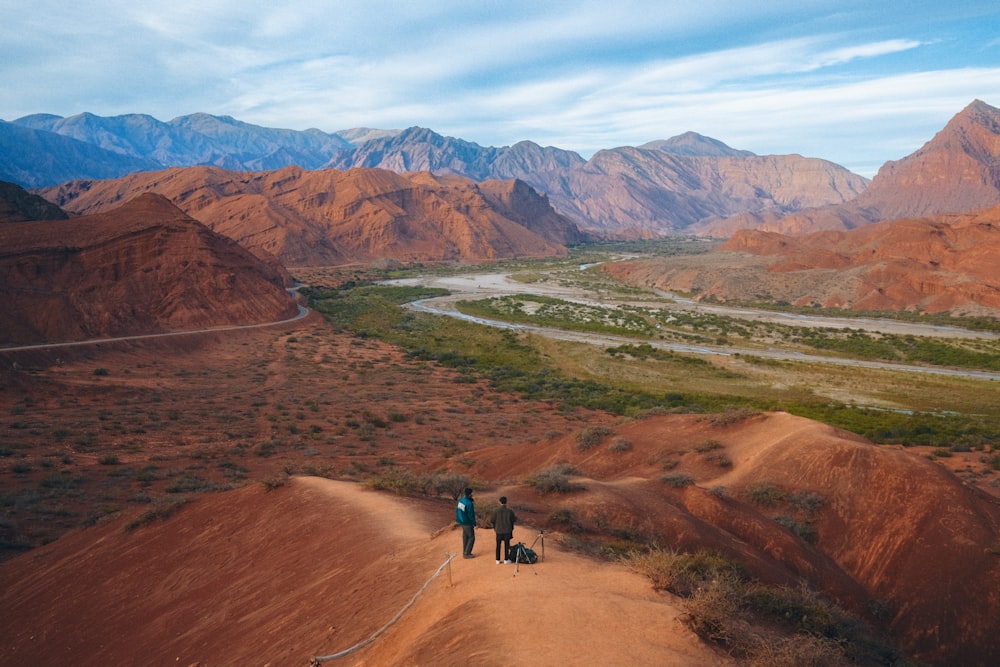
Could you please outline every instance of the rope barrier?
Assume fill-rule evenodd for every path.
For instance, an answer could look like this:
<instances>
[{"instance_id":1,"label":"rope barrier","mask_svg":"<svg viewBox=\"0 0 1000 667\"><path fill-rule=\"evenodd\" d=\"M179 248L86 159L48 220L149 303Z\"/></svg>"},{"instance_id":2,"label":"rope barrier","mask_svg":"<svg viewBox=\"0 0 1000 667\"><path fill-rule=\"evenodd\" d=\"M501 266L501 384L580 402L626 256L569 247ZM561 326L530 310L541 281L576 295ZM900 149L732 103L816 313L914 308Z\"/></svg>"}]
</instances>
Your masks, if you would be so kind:
<instances>
[{"instance_id":1,"label":"rope barrier","mask_svg":"<svg viewBox=\"0 0 1000 667\"><path fill-rule=\"evenodd\" d=\"M449 554L446 560L415 594L405 606L385 625L374 633L368 638L349 648L327 656L315 656L311 658L310 667L317 667L320 663L336 659L345 656L366 646L372 642L400 619L403 615L414 603L420 595L424 592L434 579L436 579L444 568L449 565L455 554Z\"/></svg>"}]
</instances>

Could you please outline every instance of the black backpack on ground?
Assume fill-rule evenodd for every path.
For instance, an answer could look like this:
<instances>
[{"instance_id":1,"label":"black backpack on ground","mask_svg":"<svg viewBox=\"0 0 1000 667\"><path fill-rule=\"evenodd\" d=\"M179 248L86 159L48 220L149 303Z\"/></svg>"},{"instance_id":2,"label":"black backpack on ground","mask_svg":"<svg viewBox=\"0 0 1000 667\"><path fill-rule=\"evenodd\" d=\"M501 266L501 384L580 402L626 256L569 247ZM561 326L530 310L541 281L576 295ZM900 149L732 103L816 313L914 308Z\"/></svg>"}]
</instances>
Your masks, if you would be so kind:
<instances>
[{"instance_id":1,"label":"black backpack on ground","mask_svg":"<svg viewBox=\"0 0 1000 667\"><path fill-rule=\"evenodd\" d=\"M535 551L519 542L518 544L511 545L509 553L511 562L529 563L530 564L537 562L537 555Z\"/></svg>"}]
</instances>

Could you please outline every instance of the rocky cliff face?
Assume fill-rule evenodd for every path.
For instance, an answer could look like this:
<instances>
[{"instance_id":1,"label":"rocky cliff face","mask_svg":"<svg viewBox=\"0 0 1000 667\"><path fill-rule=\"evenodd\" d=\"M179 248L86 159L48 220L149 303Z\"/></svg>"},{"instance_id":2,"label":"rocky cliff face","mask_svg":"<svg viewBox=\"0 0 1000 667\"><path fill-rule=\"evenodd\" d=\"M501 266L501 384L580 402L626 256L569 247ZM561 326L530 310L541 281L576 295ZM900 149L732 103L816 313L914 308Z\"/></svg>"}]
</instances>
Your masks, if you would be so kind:
<instances>
[{"instance_id":1,"label":"rocky cliff face","mask_svg":"<svg viewBox=\"0 0 1000 667\"><path fill-rule=\"evenodd\" d=\"M264 263L231 240L214 233L158 195L146 194L116 209L99 214L59 221L13 222L0 225L0 299L4 304L4 316L0 321L0 342L7 344L58 342L278 321L296 315L298 308L285 289L291 278L283 271Z\"/></svg>"},{"instance_id":2,"label":"rocky cliff face","mask_svg":"<svg viewBox=\"0 0 1000 667\"><path fill-rule=\"evenodd\" d=\"M736 215L726 219L707 221L694 229L700 233L723 237L732 235L736 230L752 228L783 233L800 233L828 229L850 229L882 220L950 213L961 213L988 208L1000 204L1000 110L976 100L954 117L935 137L916 152L898 161L886 162L866 190L844 204L812 208L789 214L777 210Z\"/></svg>"},{"instance_id":3,"label":"rocky cliff face","mask_svg":"<svg viewBox=\"0 0 1000 667\"><path fill-rule=\"evenodd\" d=\"M40 192L75 213L101 212L143 192L156 192L168 198L188 214L256 253L274 255L286 266L317 266L391 259L401 261L478 261L504 258L553 256L567 253L564 243L580 238L574 225L551 210L537 194L529 194L525 186L479 185L467 178L423 173L399 174L381 169L307 171L294 167L272 172L232 172L206 166L132 175L115 181L74 182Z\"/></svg>"}]
</instances>

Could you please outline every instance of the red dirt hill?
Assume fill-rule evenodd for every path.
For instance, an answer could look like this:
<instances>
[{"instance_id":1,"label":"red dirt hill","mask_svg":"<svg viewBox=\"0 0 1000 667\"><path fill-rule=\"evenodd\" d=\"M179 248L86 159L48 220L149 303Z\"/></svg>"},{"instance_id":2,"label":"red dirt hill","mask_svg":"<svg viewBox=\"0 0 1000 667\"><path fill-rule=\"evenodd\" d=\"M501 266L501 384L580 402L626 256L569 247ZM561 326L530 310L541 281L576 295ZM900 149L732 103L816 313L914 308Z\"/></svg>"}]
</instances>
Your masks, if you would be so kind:
<instances>
[{"instance_id":1,"label":"red dirt hill","mask_svg":"<svg viewBox=\"0 0 1000 667\"><path fill-rule=\"evenodd\" d=\"M364 490L360 485L317 478L296 478L269 493L260 485L204 498L164 522L126 533L119 522L79 532L6 564L0 570L0 624L6 629L0 659L6 665L59 664L90 665L307 665L311 657L331 655L366 640L395 617L460 546L460 534L447 529L454 512L451 503L406 500ZM665 595L654 592L645 578L618 565L597 563L547 544L544 562L531 566L494 565L488 531L480 531L477 559L452 561L394 624L367 647L326 664L377 665L641 664L675 667L712 667L734 663L707 646L675 620L680 612Z\"/></svg>"},{"instance_id":2,"label":"red dirt hill","mask_svg":"<svg viewBox=\"0 0 1000 667\"><path fill-rule=\"evenodd\" d=\"M722 300L754 300L765 294L772 300L797 304L865 310L884 310L977 315L1000 313L1000 267L995 260L1000 253L1000 206L977 214L885 221L846 231L826 231L794 236L756 230L741 230L713 253L711 262L704 258L632 261L605 267L609 273L632 283L650 285L666 290L697 291L700 298L713 297Z\"/></svg>"},{"instance_id":3,"label":"red dirt hill","mask_svg":"<svg viewBox=\"0 0 1000 667\"><path fill-rule=\"evenodd\" d=\"M557 498L528 496L527 504L542 503L542 511L560 510L570 513L581 526L624 526L678 549L712 548L735 555L765 581L794 586L801 578L811 582L847 608L864 617L875 602L888 613L887 624L906 652L933 664L989 665L1000 655L1000 639L993 630L993 619L1000 617L1000 560L994 552L1000 544L1000 503L967 487L942 467L903 450L875 446L856 435L783 413L760 415L732 424L715 424L710 416L680 415L647 418L615 426L600 445L582 453L575 438L565 438L551 447L526 445L469 452L477 476L498 481L528 475L562 461L581 471L576 480L586 491ZM661 481L664 460L692 476L695 484L678 490ZM772 517L785 515L816 531L811 542L799 539ZM753 490L765 483L782 492L772 505L753 501ZM627 451L613 452L608 446L617 439L630 443ZM502 487L511 497L524 498L527 490ZM712 463L722 453L732 465Z\"/></svg>"},{"instance_id":4,"label":"red dirt hill","mask_svg":"<svg viewBox=\"0 0 1000 667\"><path fill-rule=\"evenodd\" d=\"M632 447L614 452L605 443L581 453L574 436L543 443L497 446L465 452L474 474L490 486L478 496L485 509L501 492L511 497L523 521L515 538L528 542L553 515L572 516L575 526L546 527L545 562L518 572L493 564L491 532L479 532L477 559L452 563L452 587L444 573L387 634L348 660L348 664L403 664L618 663L685 665L727 664L683 629L673 602L622 568L573 556L561 546L577 532L612 525L676 549L709 548L739 556L764 581L792 586L806 579L844 607L865 616L874 603L904 651L929 664L992 665L1000 654L1000 639L992 628L1000 610L1000 561L994 553L1000 533L1000 506L966 487L942 467L903 450L875 446L850 434L779 412L724 424L699 415L664 415L618 424L606 438L627 440ZM461 541L450 526L454 512L450 501L393 498L361 490L357 485L303 477L268 493L262 484L206 497L164 521L124 532L122 520L77 532L6 563L0 569L0 622L9 631L2 662L13 665L71 661L75 664L129 664L180 660L183 664L293 664L312 655L328 655L368 638L411 598ZM540 495L511 481L560 461L578 468L576 493ZM663 456L675 457L695 483L680 489L661 481ZM773 517L786 514L804 522L803 511L816 532L811 542L799 538ZM754 487L765 482L785 494L768 506L752 500ZM732 461L728 467L710 463L701 444L711 441Z\"/></svg>"},{"instance_id":5,"label":"red dirt hill","mask_svg":"<svg viewBox=\"0 0 1000 667\"><path fill-rule=\"evenodd\" d=\"M567 254L564 244L581 238L574 225L554 212L538 194L512 185L501 198L502 185L479 185L467 178L423 173L398 174L380 169L306 171L295 167L269 172L234 172L211 167L196 167L136 174L109 181L76 181L43 190L39 193L73 213L101 212L143 192L157 192L217 232L233 239L250 250L272 253L286 266L321 266L391 259L401 261L477 261L516 257L541 257Z\"/></svg>"},{"instance_id":6,"label":"red dirt hill","mask_svg":"<svg viewBox=\"0 0 1000 667\"><path fill-rule=\"evenodd\" d=\"M0 225L0 297L5 311L0 326L0 343L38 343L145 334L230 325L270 322L293 317L299 309L284 287L292 281L282 268L268 265L227 238L219 236L178 209L162 196L147 194L105 213L58 221L13 222Z\"/></svg>"}]
</instances>

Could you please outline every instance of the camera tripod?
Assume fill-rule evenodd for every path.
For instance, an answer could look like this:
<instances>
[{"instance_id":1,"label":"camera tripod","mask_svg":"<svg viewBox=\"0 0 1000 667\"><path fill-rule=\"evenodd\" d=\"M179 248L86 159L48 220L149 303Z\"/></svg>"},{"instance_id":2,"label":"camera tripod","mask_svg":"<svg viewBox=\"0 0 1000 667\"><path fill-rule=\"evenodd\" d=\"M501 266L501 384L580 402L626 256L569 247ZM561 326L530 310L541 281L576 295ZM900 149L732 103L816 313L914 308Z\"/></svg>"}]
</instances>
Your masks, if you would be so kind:
<instances>
[{"instance_id":1,"label":"camera tripod","mask_svg":"<svg viewBox=\"0 0 1000 667\"><path fill-rule=\"evenodd\" d=\"M525 562L530 565L534 574L537 575L537 572L534 567L534 563L531 562L521 548L517 548L514 563L515 567L513 576L516 577L518 573L520 563ZM540 530L531 544L526 548L533 549L535 544L541 539L541 545L542 559L544 559L544 531Z\"/></svg>"}]
</instances>

